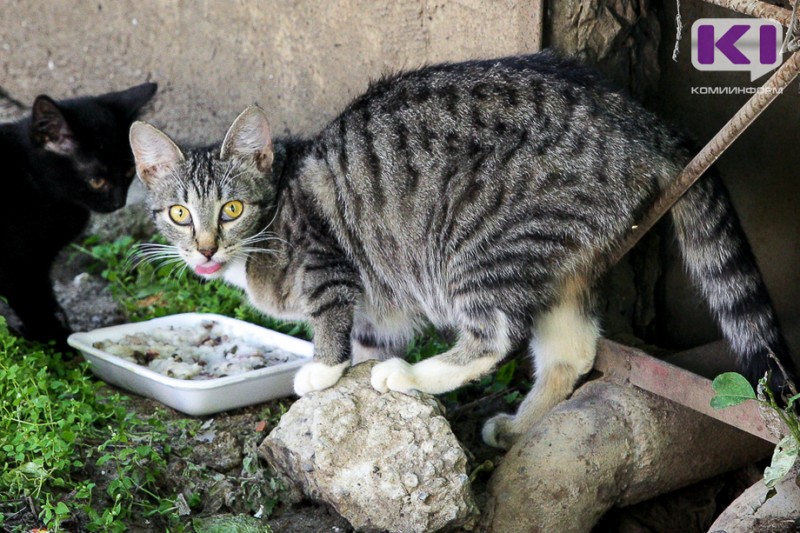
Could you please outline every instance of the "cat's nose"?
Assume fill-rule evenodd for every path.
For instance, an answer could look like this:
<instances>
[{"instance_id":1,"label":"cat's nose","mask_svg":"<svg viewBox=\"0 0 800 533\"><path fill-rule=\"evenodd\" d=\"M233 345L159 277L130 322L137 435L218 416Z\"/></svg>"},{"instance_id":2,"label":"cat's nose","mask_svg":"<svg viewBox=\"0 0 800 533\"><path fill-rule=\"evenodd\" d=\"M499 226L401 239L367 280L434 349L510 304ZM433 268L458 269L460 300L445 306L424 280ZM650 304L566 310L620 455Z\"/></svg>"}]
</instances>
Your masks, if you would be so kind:
<instances>
[{"instance_id":1,"label":"cat's nose","mask_svg":"<svg viewBox=\"0 0 800 533\"><path fill-rule=\"evenodd\" d=\"M208 259L212 259L210 258L215 254L218 249L217 247L212 247L210 248L206 248L198 249L198 250L202 255Z\"/></svg>"}]
</instances>

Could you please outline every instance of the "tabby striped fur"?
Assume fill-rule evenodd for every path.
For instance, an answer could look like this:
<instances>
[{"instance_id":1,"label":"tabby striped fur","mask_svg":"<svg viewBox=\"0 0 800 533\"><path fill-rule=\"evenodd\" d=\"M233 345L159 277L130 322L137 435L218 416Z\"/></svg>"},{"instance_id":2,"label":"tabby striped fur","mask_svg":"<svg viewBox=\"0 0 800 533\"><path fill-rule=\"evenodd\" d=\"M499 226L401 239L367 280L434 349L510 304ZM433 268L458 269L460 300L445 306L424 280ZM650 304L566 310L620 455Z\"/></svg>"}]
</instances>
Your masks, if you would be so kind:
<instances>
[{"instance_id":1,"label":"tabby striped fur","mask_svg":"<svg viewBox=\"0 0 800 533\"><path fill-rule=\"evenodd\" d=\"M190 266L221 264L220 270L206 277L223 277L243 287L255 307L271 315L309 320L315 332L315 360L297 373L295 387L298 395L333 385L352 358L387 358L373 369L372 384L377 390L447 392L490 371L517 347L527 346L535 364L535 384L516 416L500 415L487 423L483 438L492 445L508 446L573 389L578 378L591 369L600 328L593 311L594 288L608 266L596 258L609 256L661 190L691 158L688 141L629 99L606 86L593 72L545 51L536 55L431 66L376 81L313 139L272 141L264 112L253 105L236 119L221 147L183 153L163 133L139 123L132 128L131 141L159 230L176 246ZM767 351L788 355L764 284L722 183L713 173L699 182L671 212L686 263L750 378L758 379L768 368ZM398 357L416 330L427 322L459 332L453 349L412 366ZM165 213L174 204L188 205L194 222L190 227L174 225ZM242 218L221 223L219 207L229 200L240 200L246 204ZM207 259L196 250L210 243L216 254Z\"/></svg>"}]
</instances>

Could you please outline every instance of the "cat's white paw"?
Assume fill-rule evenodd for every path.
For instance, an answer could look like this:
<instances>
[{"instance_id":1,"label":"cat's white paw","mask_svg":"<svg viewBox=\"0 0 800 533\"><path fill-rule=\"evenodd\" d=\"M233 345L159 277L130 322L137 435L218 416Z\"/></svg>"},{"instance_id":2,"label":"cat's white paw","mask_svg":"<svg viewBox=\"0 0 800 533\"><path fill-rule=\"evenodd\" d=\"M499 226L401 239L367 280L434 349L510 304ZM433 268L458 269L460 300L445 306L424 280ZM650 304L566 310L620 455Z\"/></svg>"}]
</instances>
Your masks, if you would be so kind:
<instances>
[{"instance_id":1,"label":"cat's white paw","mask_svg":"<svg viewBox=\"0 0 800 533\"><path fill-rule=\"evenodd\" d=\"M294 388L295 392L298 396L302 396L309 392L321 390L328 388L335 384L349 365L349 361L336 365L331 366L320 362L310 362L299 369L294 378Z\"/></svg>"},{"instance_id":2,"label":"cat's white paw","mask_svg":"<svg viewBox=\"0 0 800 533\"><path fill-rule=\"evenodd\" d=\"M406 393L418 388L414 376L414 370L413 365L408 363L400 358L393 358L388 360L381 362L374 366L371 373L371 383L373 388L383 393L391 390Z\"/></svg>"},{"instance_id":3,"label":"cat's white paw","mask_svg":"<svg viewBox=\"0 0 800 533\"><path fill-rule=\"evenodd\" d=\"M518 436L514 429L514 416L507 414L499 414L486 421L482 429L482 438L485 443L490 446L506 450L510 449Z\"/></svg>"}]
</instances>

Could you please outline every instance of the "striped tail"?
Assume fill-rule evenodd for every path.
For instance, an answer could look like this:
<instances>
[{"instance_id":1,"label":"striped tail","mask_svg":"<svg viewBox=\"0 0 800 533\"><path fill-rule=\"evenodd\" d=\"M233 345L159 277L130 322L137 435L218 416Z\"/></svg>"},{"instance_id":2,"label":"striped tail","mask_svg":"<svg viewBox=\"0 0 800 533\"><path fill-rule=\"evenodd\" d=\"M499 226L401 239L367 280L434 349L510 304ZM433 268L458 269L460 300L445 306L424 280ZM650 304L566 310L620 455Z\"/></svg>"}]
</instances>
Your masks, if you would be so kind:
<instances>
[{"instance_id":1,"label":"striped tail","mask_svg":"<svg viewBox=\"0 0 800 533\"><path fill-rule=\"evenodd\" d=\"M672 208L671 214L680 247L688 272L705 297L717 322L738 360L738 368L754 385L767 371L771 371L770 389L777 394L783 390L785 381L781 372L769 356L770 352L776 356L794 381L795 368L765 284L725 187L713 166L706 174L702 176Z\"/></svg>"}]
</instances>

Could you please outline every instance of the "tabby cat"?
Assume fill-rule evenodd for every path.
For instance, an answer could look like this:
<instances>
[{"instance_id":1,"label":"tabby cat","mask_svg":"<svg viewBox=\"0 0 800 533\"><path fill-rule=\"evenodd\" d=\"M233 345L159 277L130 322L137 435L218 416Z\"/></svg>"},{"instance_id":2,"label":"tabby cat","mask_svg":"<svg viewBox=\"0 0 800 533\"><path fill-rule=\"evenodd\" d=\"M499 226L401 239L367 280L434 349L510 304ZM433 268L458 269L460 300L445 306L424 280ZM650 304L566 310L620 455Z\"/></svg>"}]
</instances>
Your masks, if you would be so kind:
<instances>
[{"instance_id":1,"label":"tabby cat","mask_svg":"<svg viewBox=\"0 0 800 533\"><path fill-rule=\"evenodd\" d=\"M2 190L8 201L0 216L0 235L4 244L4 259L0 265L0 296L4 297L22 323L22 333L32 339L43 341L55 340L60 349L69 350L66 341L70 328L52 290L50 270L59 251L83 231L92 212L109 213L125 205L128 188L136 171L127 135L142 106L152 98L158 86L153 83L145 83L120 92L56 101L44 94L36 98L27 117L16 122L0 124L0 151Z\"/></svg>"},{"instance_id":2,"label":"tabby cat","mask_svg":"<svg viewBox=\"0 0 800 533\"><path fill-rule=\"evenodd\" d=\"M172 245L156 253L182 259L202 278L221 278L243 288L254 306L272 316L308 320L314 329L315 357L296 374L295 391L299 395L332 386L352 360L373 356L386 360L373 367L371 381L376 390L447 392L488 373L516 348L526 346L534 362L535 384L515 416L500 414L484 425L486 443L507 447L572 390L578 379L592 368L600 327L593 309L595 286L609 266L605 261L662 189L692 157L689 142L582 66L549 53L431 66L378 80L312 139L273 139L264 111L254 105L241 112L219 146L181 150L168 136L146 123L134 123L130 136L138 175L147 188L147 201L159 231ZM757 379L769 368L768 350L790 362L766 289L723 185L713 174L700 181L670 212L685 261L749 377ZM399 357L414 333L426 322L459 333L453 349L413 365Z\"/></svg>"}]
</instances>

